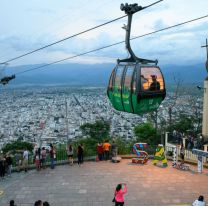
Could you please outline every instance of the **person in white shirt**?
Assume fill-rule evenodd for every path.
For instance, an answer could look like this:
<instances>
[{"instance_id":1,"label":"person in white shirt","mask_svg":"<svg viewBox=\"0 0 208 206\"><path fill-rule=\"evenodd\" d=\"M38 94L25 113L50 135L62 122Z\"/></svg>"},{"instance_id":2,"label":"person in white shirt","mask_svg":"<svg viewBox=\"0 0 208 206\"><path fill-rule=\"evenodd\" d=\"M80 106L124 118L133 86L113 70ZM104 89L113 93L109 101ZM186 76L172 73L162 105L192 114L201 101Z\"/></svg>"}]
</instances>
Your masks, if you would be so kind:
<instances>
[{"instance_id":1,"label":"person in white shirt","mask_svg":"<svg viewBox=\"0 0 208 206\"><path fill-rule=\"evenodd\" d=\"M193 206L205 206L206 205L204 201L204 197L203 196L199 196L198 200L195 200L192 205Z\"/></svg>"},{"instance_id":2,"label":"person in white shirt","mask_svg":"<svg viewBox=\"0 0 208 206\"><path fill-rule=\"evenodd\" d=\"M28 165L29 153L26 148L23 153L23 167L26 173L28 170Z\"/></svg>"}]
</instances>

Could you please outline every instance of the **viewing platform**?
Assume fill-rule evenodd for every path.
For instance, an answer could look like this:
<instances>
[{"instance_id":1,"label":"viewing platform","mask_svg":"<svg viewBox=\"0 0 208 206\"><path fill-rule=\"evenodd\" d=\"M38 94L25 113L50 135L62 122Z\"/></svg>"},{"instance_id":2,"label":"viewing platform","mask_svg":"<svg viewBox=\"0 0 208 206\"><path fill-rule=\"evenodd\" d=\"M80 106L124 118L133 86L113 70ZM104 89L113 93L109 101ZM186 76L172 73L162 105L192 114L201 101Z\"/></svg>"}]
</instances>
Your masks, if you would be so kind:
<instances>
[{"instance_id":1,"label":"viewing platform","mask_svg":"<svg viewBox=\"0 0 208 206\"><path fill-rule=\"evenodd\" d=\"M128 192L125 198L125 206L156 206L191 205L196 198L200 195L204 195L206 203L208 200L208 170L204 169L202 174L198 174L196 166L190 165L190 171L177 170L172 167L172 162L169 162L167 168L161 168L153 165L151 160L145 165L136 165L132 164L130 159L122 159L121 163L113 163L110 161L94 162L90 161L86 162L80 167L75 164L73 166L65 165L56 166L53 170L49 168L44 169L40 171L31 170L27 173L22 172L18 173L13 173L11 177L6 178L0 182L0 190L4 192L0 197L0 205L5 206L9 205L9 201L13 199L17 206L33 206L35 201L40 200L49 202L51 206L111 206L115 188L118 183L127 183Z\"/></svg>"}]
</instances>

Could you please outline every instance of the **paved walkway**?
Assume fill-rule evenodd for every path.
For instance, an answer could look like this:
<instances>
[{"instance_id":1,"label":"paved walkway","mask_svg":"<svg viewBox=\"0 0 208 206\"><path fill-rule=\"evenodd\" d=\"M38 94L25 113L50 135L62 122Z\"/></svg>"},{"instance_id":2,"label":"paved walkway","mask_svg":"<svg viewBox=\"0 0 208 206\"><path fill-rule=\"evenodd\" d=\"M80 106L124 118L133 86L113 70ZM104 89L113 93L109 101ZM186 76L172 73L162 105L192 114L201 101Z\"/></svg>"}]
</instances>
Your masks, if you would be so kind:
<instances>
[{"instance_id":1,"label":"paved walkway","mask_svg":"<svg viewBox=\"0 0 208 206\"><path fill-rule=\"evenodd\" d=\"M12 177L0 182L0 189L4 189L4 194L0 198L0 206L9 206L9 199L14 199L17 206L33 206L35 201L39 199L49 202L52 206L113 206L112 200L115 187L117 183L124 182L128 184L128 193L126 196L126 206L143 206L178 205L189 205L201 194L205 196L205 199L208 203L208 173L207 169L204 174L198 174L195 172L180 171L169 166L168 168L162 168L153 166L150 161L147 165L132 165L130 160L122 160L122 163L114 164L110 162L85 162L82 167L65 165L63 166L57 166L54 170L48 169L38 172L33 170L24 175L23 171L21 174L15 173ZM196 172L196 168L193 168Z\"/></svg>"}]
</instances>

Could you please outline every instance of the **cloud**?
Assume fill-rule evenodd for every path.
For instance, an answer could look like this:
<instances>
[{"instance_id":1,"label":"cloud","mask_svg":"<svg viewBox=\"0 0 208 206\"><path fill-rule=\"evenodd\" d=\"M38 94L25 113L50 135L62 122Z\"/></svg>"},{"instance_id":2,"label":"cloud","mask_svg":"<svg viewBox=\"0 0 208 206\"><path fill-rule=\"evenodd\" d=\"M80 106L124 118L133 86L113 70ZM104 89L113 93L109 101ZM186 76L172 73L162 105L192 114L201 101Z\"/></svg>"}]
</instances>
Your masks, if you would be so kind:
<instances>
[{"instance_id":1,"label":"cloud","mask_svg":"<svg viewBox=\"0 0 208 206\"><path fill-rule=\"evenodd\" d=\"M0 22L1 29L0 34L0 60L3 61L38 48L45 45L95 26L118 17L124 15L124 12L120 11L120 0L111 1L109 0L98 1L92 0L84 1L71 1L63 0L62 3L52 0L47 0L43 2L40 0L33 0L29 3L25 1L14 1L8 0L3 3L0 15L1 19L8 19L4 22ZM137 39L131 42L132 47L136 54L143 58L153 59L158 58L160 62L171 63L175 62L183 64L191 62L203 61L204 56L200 46L204 43L207 33L208 24L206 19L205 19L155 34ZM61 43L37 53L11 63L12 65L19 64L36 64L53 61L115 43L125 40L125 32L121 27L127 22L127 18L125 18ZM174 0L176 1L166 0L161 3L149 8L134 15L132 25L132 36L137 36L179 23L183 21L201 16L207 14L208 1L197 1L193 0L185 1ZM119 45L96 52L84 57L77 58L72 60L74 62L96 63L101 62L110 62L119 58L125 58L127 54L124 43ZM152 0L144 0L139 3L144 6L152 3ZM131 0L130 3L135 3Z\"/></svg>"}]
</instances>

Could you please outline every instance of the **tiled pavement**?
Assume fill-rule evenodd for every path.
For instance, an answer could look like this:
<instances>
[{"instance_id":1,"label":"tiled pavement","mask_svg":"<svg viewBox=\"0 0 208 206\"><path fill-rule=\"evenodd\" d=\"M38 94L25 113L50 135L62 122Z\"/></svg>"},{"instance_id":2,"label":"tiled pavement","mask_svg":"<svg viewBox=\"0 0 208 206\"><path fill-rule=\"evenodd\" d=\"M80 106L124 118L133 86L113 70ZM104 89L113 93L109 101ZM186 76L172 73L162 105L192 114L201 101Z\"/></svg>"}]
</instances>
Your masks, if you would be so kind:
<instances>
[{"instance_id":1,"label":"tiled pavement","mask_svg":"<svg viewBox=\"0 0 208 206\"><path fill-rule=\"evenodd\" d=\"M5 206L9 205L9 200L13 198L18 206L33 206L35 201L39 199L47 201L53 206L113 206L112 200L115 187L117 183L124 182L128 184L128 192L125 204L127 206L143 206L178 205L189 205L201 194L205 196L205 199L208 203L208 173L207 169L203 174L198 174L195 172L180 171L169 166L168 168L154 167L150 161L147 165L132 165L130 160L122 160L122 163L100 162L85 162L82 167L65 165L63 166L58 166L53 170L48 168L39 172L33 170L26 174L22 173L14 173L12 177L0 182L0 189L4 189L4 194L0 198L0 206ZM196 171L196 167L191 169Z\"/></svg>"}]
</instances>

